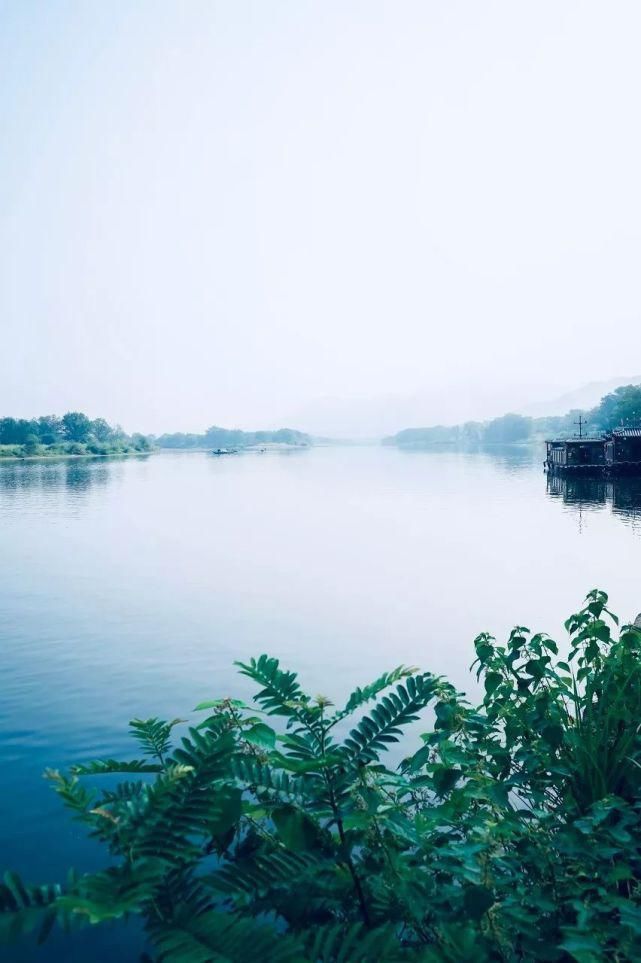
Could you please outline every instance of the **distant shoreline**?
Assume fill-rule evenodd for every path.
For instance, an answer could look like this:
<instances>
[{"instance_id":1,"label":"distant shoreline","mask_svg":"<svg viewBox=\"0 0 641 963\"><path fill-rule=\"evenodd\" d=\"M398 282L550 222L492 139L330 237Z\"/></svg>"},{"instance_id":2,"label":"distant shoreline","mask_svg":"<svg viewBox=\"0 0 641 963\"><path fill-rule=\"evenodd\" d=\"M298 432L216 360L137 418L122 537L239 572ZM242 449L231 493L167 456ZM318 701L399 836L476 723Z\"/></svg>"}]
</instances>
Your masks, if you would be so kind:
<instances>
[{"instance_id":1,"label":"distant shoreline","mask_svg":"<svg viewBox=\"0 0 641 963\"><path fill-rule=\"evenodd\" d=\"M159 452L158 448L147 451L114 452L104 453L93 453L89 452L83 453L48 452L30 455L3 454L0 450L0 462L15 462L49 460L55 459L62 460L123 458L148 456Z\"/></svg>"},{"instance_id":2,"label":"distant shoreline","mask_svg":"<svg viewBox=\"0 0 641 963\"><path fill-rule=\"evenodd\" d=\"M0 447L0 462L17 462L47 460L107 459L137 457L164 454L162 453L181 454L192 453L207 454L212 453L230 455L248 453L257 453L275 451L300 451L307 450L316 446L309 444L265 443L266 444L241 447L233 451L218 452L209 446L183 448L157 447L144 451L133 450L98 453L87 452L79 453L71 453L48 451L28 455L24 454L4 453Z\"/></svg>"}]
</instances>

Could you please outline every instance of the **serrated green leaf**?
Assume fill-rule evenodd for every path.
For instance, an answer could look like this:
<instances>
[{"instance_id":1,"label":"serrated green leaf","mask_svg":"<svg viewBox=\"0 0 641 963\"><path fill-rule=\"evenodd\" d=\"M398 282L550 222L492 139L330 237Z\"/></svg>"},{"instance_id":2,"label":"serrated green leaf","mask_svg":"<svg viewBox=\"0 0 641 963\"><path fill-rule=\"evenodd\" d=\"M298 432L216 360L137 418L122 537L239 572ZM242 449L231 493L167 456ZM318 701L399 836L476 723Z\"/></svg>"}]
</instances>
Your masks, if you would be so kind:
<instances>
[{"instance_id":1,"label":"serrated green leaf","mask_svg":"<svg viewBox=\"0 0 641 963\"><path fill-rule=\"evenodd\" d=\"M276 741L276 732L270 727L263 723L257 723L250 728L243 731L243 738L254 745L270 749L274 748Z\"/></svg>"}]
</instances>

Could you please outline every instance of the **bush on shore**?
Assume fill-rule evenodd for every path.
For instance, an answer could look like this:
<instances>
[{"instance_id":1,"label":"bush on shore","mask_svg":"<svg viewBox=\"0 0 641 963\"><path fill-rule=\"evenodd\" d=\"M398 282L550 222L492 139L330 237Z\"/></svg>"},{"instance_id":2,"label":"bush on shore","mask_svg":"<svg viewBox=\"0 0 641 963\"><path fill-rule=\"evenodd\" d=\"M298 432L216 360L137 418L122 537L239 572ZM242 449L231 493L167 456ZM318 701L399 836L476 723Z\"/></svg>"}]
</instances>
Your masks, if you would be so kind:
<instances>
[{"instance_id":1,"label":"bush on shore","mask_svg":"<svg viewBox=\"0 0 641 963\"><path fill-rule=\"evenodd\" d=\"M49 772L52 785L72 814L110 852L111 868L52 886L30 886L8 873L0 890L0 931L10 936L33 930L43 940L55 924L99 923L135 914L143 918L155 960L173 963L264 960L285 963L381 961L572 961L635 961L641 954L641 629L618 625L602 592L594 590L581 611L566 622L570 638L563 654L551 638L516 626L503 646L485 632L475 640L475 673L483 685L483 701L474 707L446 679L402 665L354 692L343 707L303 692L296 676L265 655L238 666L258 687L253 706L231 698L213 698L195 707L204 717L175 738L184 720L136 719L129 724L140 753L135 760L94 760L67 773ZM429 705L433 724L397 767L384 765L385 752ZM121 773L123 782L100 789L100 777Z\"/></svg>"}]
</instances>

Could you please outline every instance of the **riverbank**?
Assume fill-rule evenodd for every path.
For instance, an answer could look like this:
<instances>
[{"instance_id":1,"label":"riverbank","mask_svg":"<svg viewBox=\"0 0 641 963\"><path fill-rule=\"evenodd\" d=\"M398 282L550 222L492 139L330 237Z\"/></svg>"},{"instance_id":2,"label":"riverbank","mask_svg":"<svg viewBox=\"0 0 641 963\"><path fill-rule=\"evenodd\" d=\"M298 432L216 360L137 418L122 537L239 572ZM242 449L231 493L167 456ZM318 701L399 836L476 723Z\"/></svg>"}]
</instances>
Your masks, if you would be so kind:
<instances>
[{"instance_id":1,"label":"riverbank","mask_svg":"<svg viewBox=\"0 0 641 963\"><path fill-rule=\"evenodd\" d=\"M193 446L182 448L158 446L153 450L157 452L170 453L194 453L220 455L238 455L246 453L286 452L308 450L316 446L312 443L303 443L270 442L261 444L243 445L228 447Z\"/></svg>"},{"instance_id":2,"label":"riverbank","mask_svg":"<svg viewBox=\"0 0 641 963\"><path fill-rule=\"evenodd\" d=\"M0 462L19 461L37 461L45 459L87 459L128 457L163 453L167 454L178 453L183 454L188 453L224 455L238 455L246 453L288 452L309 450L313 445L278 443L268 443L263 445L246 446L235 449L213 449L206 447L199 447L179 449L155 446L146 448L137 448L133 446L125 448L119 447L112 450L92 450L76 451L66 450L59 446L40 446L37 451L26 451L27 446L14 445L0 446Z\"/></svg>"},{"instance_id":3,"label":"riverbank","mask_svg":"<svg viewBox=\"0 0 641 963\"><path fill-rule=\"evenodd\" d=\"M541 436L533 436L528 439L514 442L467 442L454 440L446 441L410 440L392 441L384 438L380 443L386 447L393 447L399 450L437 452L489 453L503 450L526 451L533 451L545 445L545 439Z\"/></svg>"},{"instance_id":4,"label":"riverbank","mask_svg":"<svg viewBox=\"0 0 641 963\"><path fill-rule=\"evenodd\" d=\"M134 446L120 447L105 450L104 445L98 450L90 450L89 446L73 444L68 446L40 446L34 451L27 446L19 445L0 445L0 459L4 461L25 461L40 460L44 458L57 458L74 459L128 457L134 455L148 455L159 450L151 447L143 449ZM79 452L77 448L85 449Z\"/></svg>"}]
</instances>

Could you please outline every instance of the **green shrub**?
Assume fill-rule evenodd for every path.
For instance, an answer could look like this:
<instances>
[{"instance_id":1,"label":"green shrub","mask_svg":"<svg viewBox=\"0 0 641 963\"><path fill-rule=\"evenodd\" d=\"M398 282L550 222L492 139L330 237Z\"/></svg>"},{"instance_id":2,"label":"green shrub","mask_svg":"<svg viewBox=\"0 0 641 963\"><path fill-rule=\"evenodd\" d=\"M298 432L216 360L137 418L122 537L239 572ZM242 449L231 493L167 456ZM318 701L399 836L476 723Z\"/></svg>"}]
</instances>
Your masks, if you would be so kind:
<instances>
[{"instance_id":1,"label":"green shrub","mask_svg":"<svg viewBox=\"0 0 641 963\"><path fill-rule=\"evenodd\" d=\"M265 655L238 666L259 687L252 706L230 698L215 698L195 708L206 715L177 741L174 733L183 720L133 720L130 728L140 750L136 760L101 760L48 776L63 802L112 855L112 867L53 886L29 887L11 873L0 888L0 932L37 931L43 939L55 923L98 922L139 914L160 961L202 963L211 960L329 963L368 961L631 961L641 959L641 631L628 625L614 638L605 594L592 591L583 610L568 620L569 653L562 659L552 639L517 626L503 647L485 633L475 640L477 676L484 688L482 704L473 707L443 678L401 666L355 692L339 710L326 697L309 697L293 674ZM384 753L430 705L434 724L397 768L383 765ZM125 781L106 790L95 785L101 775L121 773Z\"/></svg>"},{"instance_id":2,"label":"green shrub","mask_svg":"<svg viewBox=\"0 0 641 963\"><path fill-rule=\"evenodd\" d=\"M37 434L32 433L27 435L23 447L24 454L27 456L33 456L38 454L42 450L42 446L39 443L39 439Z\"/></svg>"},{"instance_id":3,"label":"green shrub","mask_svg":"<svg viewBox=\"0 0 641 963\"><path fill-rule=\"evenodd\" d=\"M112 453L112 445L95 441L88 444L87 447L88 452L97 456L106 456Z\"/></svg>"}]
</instances>

